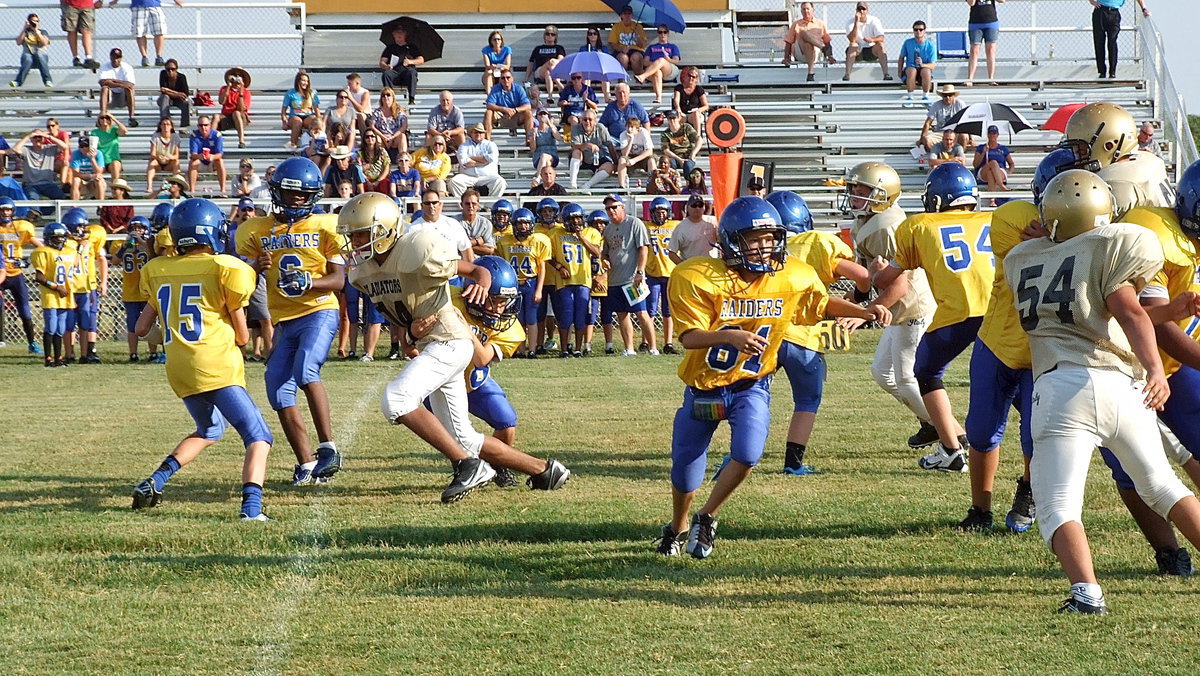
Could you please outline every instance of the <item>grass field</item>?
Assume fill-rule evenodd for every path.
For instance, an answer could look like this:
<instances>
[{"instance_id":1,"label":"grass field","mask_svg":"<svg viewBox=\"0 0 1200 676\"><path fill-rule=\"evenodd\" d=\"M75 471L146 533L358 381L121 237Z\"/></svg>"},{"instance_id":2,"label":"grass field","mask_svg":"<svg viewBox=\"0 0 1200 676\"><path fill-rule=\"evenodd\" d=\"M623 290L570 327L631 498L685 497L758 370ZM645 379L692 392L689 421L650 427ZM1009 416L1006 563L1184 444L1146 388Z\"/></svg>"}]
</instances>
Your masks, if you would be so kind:
<instances>
[{"instance_id":1,"label":"grass field","mask_svg":"<svg viewBox=\"0 0 1200 676\"><path fill-rule=\"evenodd\" d=\"M712 559L656 557L652 541L667 518L670 423L681 392L673 358L513 361L496 369L522 417L517 444L535 455L559 457L575 474L565 489L551 494L490 488L448 507L437 499L449 476L446 464L405 430L386 425L378 411L379 390L399 367L393 362L327 364L336 434L349 464L329 487L291 489L291 453L283 442L274 449L266 495L270 524L237 523L240 447L234 434L175 476L158 510L131 513L130 487L151 472L191 424L157 366L113 364L47 370L13 347L1 350L3 461L0 479L0 674L85 673L707 673L884 672L907 673L1195 673L1200 670L1199 583L1155 576L1152 553L1133 527L1099 461L1093 466L1085 515L1112 615L1102 618L1055 615L1068 585L1037 534L962 534L953 528L968 506L966 476L922 472L904 443L915 421L869 380L874 334L858 333L853 353L830 355L830 378L809 457L822 474L800 478L778 475L791 397L782 374L775 385L774 419L765 463L725 508ZM997 490L997 522L1002 522L1020 466L1015 444L1006 441ZM966 412L965 357L946 378L960 418ZM260 365L249 365L249 390L265 409ZM709 461L714 468L729 438L722 430Z\"/></svg>"}]
</instances>

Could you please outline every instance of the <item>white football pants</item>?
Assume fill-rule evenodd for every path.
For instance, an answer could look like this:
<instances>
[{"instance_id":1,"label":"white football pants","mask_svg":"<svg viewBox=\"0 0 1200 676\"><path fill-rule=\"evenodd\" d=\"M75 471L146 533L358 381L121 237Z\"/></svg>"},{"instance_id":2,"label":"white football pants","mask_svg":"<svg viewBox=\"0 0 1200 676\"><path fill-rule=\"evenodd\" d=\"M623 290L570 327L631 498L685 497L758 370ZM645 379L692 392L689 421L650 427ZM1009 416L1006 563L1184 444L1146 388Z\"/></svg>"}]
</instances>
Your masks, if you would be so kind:
<instances>
[{"instance_id":1,"label":"white football pants","mask_svg":"<svg viewBox=\"0 0 1200 676\"><path fill-rule=\"evenodd\" d=\"M871 372L874 379L882 389L893 396L924 422L929 422L929 416L919 390L914 374L915 355L917 348L930 322L930 317L926 316L889 326L883 330L871 366Z\"/></svg>"},{"instance_id":2,"label":"white football pants","mask_svg":"<svg viewBox=\"0 0 1200 676\"><path fill-rule=\"evenodd\" d=\"M433 413L470 456L477 457L484 443L484 435L474 429L469 420L466 386L464 372L471 362L474 351L473 340L457 339L449 341L428 343L403 369L398 376L385 387L382 403L382 412L390 422L417 409L427 398Z\"/></svg>"}]
</instances>

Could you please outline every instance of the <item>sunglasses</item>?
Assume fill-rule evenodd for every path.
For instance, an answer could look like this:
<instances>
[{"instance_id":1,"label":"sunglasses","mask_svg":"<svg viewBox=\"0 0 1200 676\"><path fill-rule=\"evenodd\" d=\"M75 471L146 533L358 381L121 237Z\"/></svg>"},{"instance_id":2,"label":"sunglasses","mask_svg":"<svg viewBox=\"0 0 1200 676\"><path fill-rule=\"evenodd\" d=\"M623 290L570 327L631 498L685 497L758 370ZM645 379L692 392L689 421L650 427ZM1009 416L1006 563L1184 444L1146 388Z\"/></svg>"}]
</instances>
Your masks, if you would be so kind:
<instances>
[{"instance_id":1,"label":"sunglasses","mask_svg":"<svg viewBox=\"0 0 1200 676\"><path fill-rule=\"evenodd\" d=\"M441 203L440 199L439 201L422 201L421 204L425 206L430 206L442 204Z\"/></svg>"},{"instance_id":2,"label":"sunglasses","mask_svg":"<svg viewBox=\"0 0 1200 676\"><path fill-rule=\"evenodd\" d=\"M545 31L544 36L557 36L557 33L550 32L546 32Z\"/></svg>"},{"instance_id":3,"label":"sunglasses","mask_svg":"<svg viewBox=\"0 0 1200 676\"><path fill-rule=\"evenodd\" d=\"M587 33L588 36L599 36L599 32L589 31Z\"/></svg>"},{"instance_id":4,"label":"sunglasses","mask_svg":"<svg viewBox=\"0 0 1200 676\"><path fill-rule=\"evenodd\" d=\"M433 143L433 146L437 147L438 146L445 146L445 143L441 142L437 142Z\"/></svg>"},{"instance_id":5,"label":"sunglasses","mask_svg":"<svg viewBox=\"0 0 1200 676\"><path fill-rule=\"evenodd\" d=\"M924 28L914 28L913 31L916 32L925 32L926 29Z\"/></svg>"},{"instance_id":6,"label":"sunglasses","mask_svg":"<svg viewBox=\"0 0 1200 676\"><path fill-rule=\"evenodd\" d=\"M605 206L605 210L615 210L617 209L622 205L618 204L615 204L611 205L607 205Z\"/></svg>"},{"instance_id":7,"label":"sunglasses","mask_svg":"<svg viewBox=\"0 0 1200 676\"><path fill-rule=\"evenodd\" d=\"M390 93L386 93L382 94L382 97L389 98L395 97L394 96L394 95Z\"/></svg>"},{"instance_id":8,"label":"sunglasses","mask_svg":"<svg viewBox=\"0 0 1200 676\"><path fill-rule=\"evenodd\" d=\"M176 67L167 67L166 70L170 72L174 72L178 70Z\"/></svg>"},{"instance_id":9,"label":"sunglasses","mask_svg":"<svg viewBox=\"0 0 1200 676\"><path fill-rule=\"evenodd\" d=\"M584 78L583 77L579 75L575 75L571 77L571 80L581 80Z\"/></svg>"},{"instance_id":10,"label":"sunglasses","mask_svg":"<svg viewBox=\"0 0 1200 676\"><path fill-rule=\"evenodd\" d=\"M661 35L669 34L669 30L658 30L657 33Z\"/></svg>"},{"instance_id":11,"label":"sunglasses","mask_svg":"<svg viewBox=\"0 0 1200 676\"><path fill-rule=\"evenodd\" d=\"M343 95L339 94L334 98L339 99L347 99L350 97Z\"/></svg>"}]
</instances>

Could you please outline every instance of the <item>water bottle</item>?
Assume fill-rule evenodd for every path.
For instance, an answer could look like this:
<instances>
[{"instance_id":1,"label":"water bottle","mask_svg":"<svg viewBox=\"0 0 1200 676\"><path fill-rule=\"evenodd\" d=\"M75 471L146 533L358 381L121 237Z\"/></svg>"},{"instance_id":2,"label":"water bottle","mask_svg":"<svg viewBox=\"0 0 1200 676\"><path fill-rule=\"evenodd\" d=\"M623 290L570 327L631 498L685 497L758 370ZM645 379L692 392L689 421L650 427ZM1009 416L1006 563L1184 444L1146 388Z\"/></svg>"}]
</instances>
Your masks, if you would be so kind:
<instances>
[{"instance_id":1,"label":"water bottle","mask_svg":"<svg viewBox=\"0 0 1200 676\"><path fill-rule=\"evenodd\" d=\"M1049 46L1048 57L1047 55L1048 60L1053 60L1054 58L1054 45L1052 41Z\"/></svg>"}]
</instances>

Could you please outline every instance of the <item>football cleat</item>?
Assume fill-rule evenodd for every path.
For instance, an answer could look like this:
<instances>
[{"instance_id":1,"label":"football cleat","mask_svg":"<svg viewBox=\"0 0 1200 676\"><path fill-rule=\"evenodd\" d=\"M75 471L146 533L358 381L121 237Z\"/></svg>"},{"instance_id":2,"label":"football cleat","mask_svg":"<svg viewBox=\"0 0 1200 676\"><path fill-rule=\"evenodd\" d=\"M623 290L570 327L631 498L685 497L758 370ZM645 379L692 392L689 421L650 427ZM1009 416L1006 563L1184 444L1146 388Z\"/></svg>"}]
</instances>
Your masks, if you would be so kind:
<instances>
[{"instance_id":1,"label":"football cleat","mask_svg":"<svg viewBox=\"0 0 1200 676\"><path fill-rule=\"evenodd\" d=\"M343 460L342 456L336 449L326 446L318 447L316 454L317 462L316 466L312 470L312 475L319 479L327 479L335 475L343 467Z\"/></svg>"},{"instance_id":2,"label":"football cleat","mask_svg":"<svg viewBox=\"0 0 1200 676\"><path fill-rule=\"evenodd\" d=\"M1079 600L1073 596L1064 600L1057 611L1059 613L1107 615L1108 609L1106 604L1093 605Z\"/></svg>"},{"instance_id":3,"label":"football cleat","mask_svg":"<svg viewBox=\"0 0 1200 676\"><path fill-rule=\"evenodd\" d=\"M782 473L798 476L805 476L815 474L817 473L813 466L808 464L802 464L795 466L785 466Z\"/></svg>"},{"instance_id":4,"label":"football cleat","mask_svg":"<svg viewBox=\"0 0 1200 676\"><path fill-rule=\"evenodd\" d=\"M669 523L662 527L661 536L659 543L656 548L655 553L666 556L675 556L680 554L687 539L684 533L676 532Z\"/></svg>"},{"instance_id":5,"label":"football cleat","mask_svg":"<svg viewBox=\"0 0 1200 676\"><path fill-rule=\"evenodd\" d=\"M1017 533L1024 533L1033 525L1036 515L1036 511L1030 483L1018 477L1017 482L1017 489L1013 500L1012 507L1006 516L1005 522L1008 528Z\"/></svg>"},{"instance_id":6,"label":"football cleat","mask_svg":"<svg viewBox=\"0 0 1200 676\"><path fill-rule=\"evenodd\" d=\"M43 351L39 342L35 340L28 343L28 353L36 355L42 355Z\"/></svg>"},{"instance_id":7,"label":"football cleat","mask_svg":"<svg viewBox=\"0 0 1200 676\"><path fill-rule=\"evenodd\" d=\"M680 353L673 343L666 343L663 348L662 352L665 354L675 355Z\"/></svg>"},{"instance_id":8,"label":"football cleat","mask_svg":"<svg viewBox=\"0 0 1200 676\"><path fill-rule=\"evenodd\" d=\"M985 511L976 506L971 506L966 517L958 525L959 530L970 532L990 531L993 527L993 513L990 511Z\"/></svg>"},{"instance_id":9,"label":"football cleat","mask_svg":"<svg viewBox=\"0 0 1200 676\"><path fill-rule=\"evenodd\" d=\"M92 353L83 358L83 363L92 364L98 364L102 363L102 361L98 354Z\"/></svg>"},{"instance_id":10,"label":"football cleat","mask_svg":"<svg viewBox=\"0 0 1200 676\"><path fill-rule=\"evenodd\" d=\"M157 506L161 501L163 492L156 487L152 478L146 478L134 487L132 494L132 509L136 510L146 508L152 508Z\"/></svg>"},{"instance_id":11,"label":"football cleat","mask_svg":"<svg viewBox=\"0 0 1200 676\"><path fill-rule=\"evenodd\" d=\"M292 486L306 486L326 483L329 479L316 477L313 470L309 469L305 469L297 463L294 467Z\"/></svg>"},{"instance_id":12,"label":"football cleat","mask_svg":"<svg viewBox=\"0 0 1200 676\"><path fill-rule=\"evenodd\" d=\"M917 462L921 469L951 472L967 472L968 468L966 456L962 449L947 449L939 442L935 451L920 458Z\"/></svg>"},{"instance_id":13,"label":"football cleat","mask_svg":"<svg viewBox=\"0 0 1200 676\"><path fill-rule=\"evenodd\" d=\"M456 502L462 499L475 489L491 481L495 474L495 470L486 462L478 458L468 457L453 463L454 473L450 483L441 495L441 501L446 504Z\"/></svg>"},{"instance_id":14,"label":"football cleat","mask_svg":"<svg viewBox=\"0 0 1200 676\"><path fill-rule=\"evenodd\" d=\"M717 524L717 519L709 514L697 513L693 518L687 541L686 549L689 554L698 559L704 559L711 555L714 547Z\"/></svg>"},{"instance_id":15,"label":"football cleat","mask_svg":"<svg viewBox=\"0 0 1200 676\"><path fill-rule=\"evenodd\" d=\"M920 429L908 439L908 446L913 449L921 449L932 445L939 441L939 436L934 426L930 423L924 421L920 421Z\"/></svg>"},{"instance_id":16,"label":"football cleat","mask_svg":"<svg viewBox=\"0 0 1200 676\"><path fill-rule=\"evenodd\" d=\"M244 513L239 514L239 520L243 522L261 522L272 521L265 513L260 512L257 516L251 517Z\"/></svg>"},{"instance_id":17,"label":"football cleat","mask_svg":"<svg viewBox=\"0 0 1200 676\"><path fill-rule=\"evenodd\" d=\"M526 485L533 490L554 490L560 488L569 480L572 472L554 458L547 461L547 468L542 473L530 476L526 481Z\"/></svg>"},{"instance_id":18,"label":"football cleat","mask_svg":"<svg viewBox=\"0 0 1200 676\"><path fill-rule=\"evenodd\" d=\"M516 487L518 483L514 475L510 469L503 467L495 467L495 475L492 480L497 487L505 488Z\"/></svg>"},{"instance_id":19,"label":"football cleat","mask_svg":"<svg viewBox=\"0 0 1200 676\"><path fill-rule=\"evenodd\" d=\"M1193 568L1189 552L1183 547L1173 549L1164 549L1156 551L1155 556L1159 574L1186 577L1190 577L1193 572Z\"/></svg>"}]
</instances>

